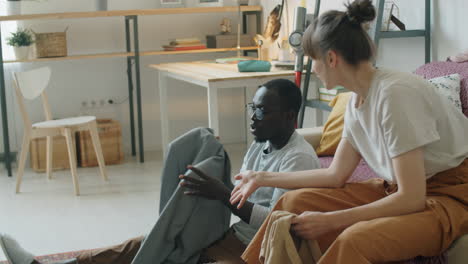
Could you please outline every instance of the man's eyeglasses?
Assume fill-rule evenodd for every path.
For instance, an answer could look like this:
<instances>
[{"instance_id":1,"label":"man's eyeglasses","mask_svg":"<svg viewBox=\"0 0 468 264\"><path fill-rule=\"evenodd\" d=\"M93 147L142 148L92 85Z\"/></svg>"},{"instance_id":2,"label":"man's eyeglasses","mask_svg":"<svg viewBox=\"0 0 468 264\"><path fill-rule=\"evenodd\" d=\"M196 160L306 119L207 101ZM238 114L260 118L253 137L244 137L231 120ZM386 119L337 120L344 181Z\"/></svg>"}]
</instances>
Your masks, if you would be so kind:
<instances>
[{"instance_id":1,"label":"man's eyeglasses","mask_svg":"<svg viewBox=\"0 0 468 264\"><path fill-rule=\"evenodd\" d=\"M251 116L255 114L255 118L260 121L261 120L263 120L265 114L263 108L257 108L253 103L249 103L246 105L248 112L249 116Z\"/></svg>"},{"instance_id":2,"label":"man's eyeglasses","mask_svg":"<svg viewBox=\"0 0 468 264\"><path fill-rule=\"evenodd\" d=\"M249 103L246 105L249 115L250 116L251 116L255 114L255 118L260 121L264 119L265 115L272 112L278 112L281 110L270 111L266 111L261 107L256 107L253 103Z\"/></svg>"}]
</instances>

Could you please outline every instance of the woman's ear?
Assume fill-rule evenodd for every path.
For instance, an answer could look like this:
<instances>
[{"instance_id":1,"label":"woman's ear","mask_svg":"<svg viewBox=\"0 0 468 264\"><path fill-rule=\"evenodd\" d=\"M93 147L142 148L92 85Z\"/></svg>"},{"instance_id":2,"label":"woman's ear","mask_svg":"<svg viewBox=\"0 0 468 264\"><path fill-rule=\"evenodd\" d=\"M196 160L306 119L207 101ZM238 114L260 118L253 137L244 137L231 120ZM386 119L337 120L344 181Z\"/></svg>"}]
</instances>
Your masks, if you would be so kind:
<instances>
[{"instance_id":1,"label":"woman's ear","mask_svg":"<svg viewBox=\"0 0 468 264\"><path fill-rule=\"evenodd\" d=\"M336 52L332 50L329 50L327 53L327 63L330 68L336 68L337 63L338 61L338 57Z\"/></svg>"}]
</instances>

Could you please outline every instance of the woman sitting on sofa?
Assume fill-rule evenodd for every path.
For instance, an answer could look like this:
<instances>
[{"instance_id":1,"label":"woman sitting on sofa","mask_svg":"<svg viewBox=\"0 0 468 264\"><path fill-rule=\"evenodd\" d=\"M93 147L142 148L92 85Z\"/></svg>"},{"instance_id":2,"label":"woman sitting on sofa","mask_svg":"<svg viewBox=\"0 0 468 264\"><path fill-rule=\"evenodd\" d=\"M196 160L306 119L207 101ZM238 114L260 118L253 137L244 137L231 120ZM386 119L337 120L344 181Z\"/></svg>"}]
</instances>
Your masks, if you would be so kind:
<instances>
[{"instance_id":1,"label":"woman sitting on sofa","mask_svg":"<svg viewBox=\"0 0 468 264\"><path fill-rule=\"evenodd\" d=\"M298 172L279 173L248 171L235 176L240 182L232 192L231 202L241 207L252 192L261 186L277 187L297 190L286 193L277 203L274 210L282 210L297 214L292 220L292 231L302 239L317 240L323 255L318 263L377 263L409 259L418 256L438 256L458 237L468 232L468 123L468 119L446 99L438 95L428 82L415 75L373 67L374 46L362 25L375 19L375 10L370 0L357 0L347 5L347 11L330 11L323 14L304 33L303 47L306 53L314 59L314 71L328 89L341 85L354 92L346 110L343 135L330 168ZM346 183L362 157L380 178L358 183ZM248 263L258 263L261 244L266 228L265 222L244 253L242 258Z\"/></svg>"}]
</instances>

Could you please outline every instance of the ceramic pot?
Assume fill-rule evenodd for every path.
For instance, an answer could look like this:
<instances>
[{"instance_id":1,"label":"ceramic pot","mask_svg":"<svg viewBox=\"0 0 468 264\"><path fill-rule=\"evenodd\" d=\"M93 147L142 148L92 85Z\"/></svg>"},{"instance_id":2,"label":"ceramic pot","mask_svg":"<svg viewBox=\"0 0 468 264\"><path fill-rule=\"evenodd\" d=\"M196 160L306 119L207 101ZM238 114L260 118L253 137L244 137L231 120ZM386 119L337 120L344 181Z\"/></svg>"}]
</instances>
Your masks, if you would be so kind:
<instances>
[{"instance_id":1,"label":"ceramic pot","mask_svg":"<svg viewBox=\"0 0 468 264\"><path fill-rule=\"evenodd\" d=\"M19 60L23 60L28 59L29 55L30 46L21 46L19 47L14 47L14 51L16 59Z\"/></svg>"}]
</instances>

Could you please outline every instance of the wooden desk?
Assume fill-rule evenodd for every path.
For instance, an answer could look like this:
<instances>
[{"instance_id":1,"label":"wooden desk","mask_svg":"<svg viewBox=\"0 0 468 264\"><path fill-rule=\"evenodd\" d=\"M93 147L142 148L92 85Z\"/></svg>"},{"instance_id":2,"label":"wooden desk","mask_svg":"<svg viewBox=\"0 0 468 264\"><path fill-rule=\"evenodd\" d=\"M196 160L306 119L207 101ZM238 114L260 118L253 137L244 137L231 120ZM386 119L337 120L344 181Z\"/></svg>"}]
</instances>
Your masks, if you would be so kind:
<instances>
[{"instance_id":1,"label":"wooden desk","mask_svg":"<svg viewBox=\"0 0 468 264\"><path fill-rule=\"evenodd\" d=\"M219 127L218 104L217 90L225 88L244 88L244 93L245 103L250 102L258 86L268 81L279 78L294 79L294 72L291 70L279 70L273 67L271 72L260 72L242 73L238 72L236 64L218 64L211 61L201 61L197 62L171 63L150 65L150 67L159 70L159 76L160 104L162 137L162 144L164 153L166 153L166 149L169 142L169 134L167 86L167 80L169 77L201 86L207 88L208 104L208 113L209 127L214 129L215 135L219 135ZM251 134L246 129L247 141L250 142L252 138ZM250 121L246 116L246 124Z\"/></svg>"}]
</instances>

